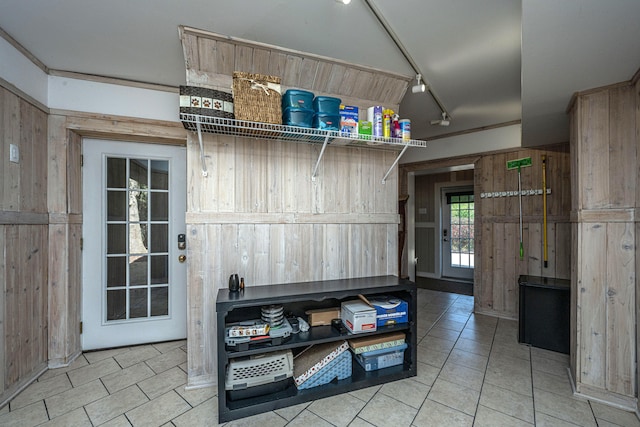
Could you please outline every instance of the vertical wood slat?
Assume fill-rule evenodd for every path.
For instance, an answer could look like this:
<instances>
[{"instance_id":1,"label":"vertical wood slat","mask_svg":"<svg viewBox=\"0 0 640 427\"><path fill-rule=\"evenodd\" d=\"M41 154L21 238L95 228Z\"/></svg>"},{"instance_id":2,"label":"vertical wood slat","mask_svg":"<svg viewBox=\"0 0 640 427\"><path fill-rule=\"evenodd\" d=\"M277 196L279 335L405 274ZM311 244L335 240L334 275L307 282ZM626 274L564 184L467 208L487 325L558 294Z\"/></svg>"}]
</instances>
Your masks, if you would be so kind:
<instances>
[{"instance_id":1,"label":"vertical wood slat","mask_svg":"<svg viewBox=\"0 0 640 427\"><path fill-rule=\"evenodd\" d=\"M608 195L610 186L609 181L609 97L606 92L599 92L585 96L581 122L583 127L582 132L582 142L579 147L578 155L584 159L580 164L578 185L580 186L583 204L580 208L587 209L608 207L609 203Z\"/></svg>"},{"instance_id":2,"label":"vertical wood slat","mask_svg":"<svg viewBox=\"0 0 640 427\"><path fill-rule=\"evenodd\" d=\"M0 339L0 364L0 390L3 391L7 389L6 377L7 373L7 369L5 364L6 360L6 350L7 342L6 338L8 330L6 313L7 314L6 306L7 308L7 286L8 282L7 257L7 251L4 250L7 242L5 236L7 227L3 225L0 225L0 247L1 249L0 254ZM0 90L0 102L1 102L3 90Z\"/></svg>"},{"instance_id":3,"label":"vertical wood slat","mask_svg":"<svg viewBox=\"0 0 640 427\"><path fill-rule=\"evenodd\" d=\"M609 165L607 170L602 172L610 174L609 188L608 190L611 207L633 207L635 203L636 175L636 146L633 142L635 138L635 118L633 112L635 107L634 90L629 85L611 90L610 98L609 129Z\"/></svg>"},{"instance_id":4,"label":"vertical wood slat","mask_svg":"<svg viewBox=\"0 0 640 427\"><path fill-rule=\"evenodd\" d=\"M18 97L11 94L4 89L0 89L5 92L4 101L2 108L4 126L1 137L6 151L9 149L10 144L14 144L20 148L20 125L21 121L20 114L20 101ZM8 161L8 157L4 156L0 161L4 162L3 189L2 209L9 211L16 211L20 210L20 189L21 169L19 164Z\"/></svg>"},{"instance_id":5,"label":"vertical wood slat","mask_svg":"<svg viewBox=\"0 0 640 427\"><path fill-rule=\"evenodd\" d=\"M636 321L635 292L635 235L634 224L628 223L612 223L607 226L606 275L606 296L607 300L606 309L606 389L624 395L632 396L635 392L635 362L636 358L635 349L633 345Z\"/></svg>"}]
</instances>

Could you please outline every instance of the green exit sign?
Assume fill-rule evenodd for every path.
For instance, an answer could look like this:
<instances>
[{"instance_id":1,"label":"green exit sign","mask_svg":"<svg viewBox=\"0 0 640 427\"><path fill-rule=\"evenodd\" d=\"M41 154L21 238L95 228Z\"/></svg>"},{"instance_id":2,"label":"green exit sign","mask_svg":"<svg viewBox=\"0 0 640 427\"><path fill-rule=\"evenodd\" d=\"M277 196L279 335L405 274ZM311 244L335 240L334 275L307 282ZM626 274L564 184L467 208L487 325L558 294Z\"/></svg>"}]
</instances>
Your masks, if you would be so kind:
<instances>
[{"instance_id":1,"label":"green exit sign","mask_svg":"<svg viewBox=\"0 0 640 427\"><path fill-rule=\"evenodd\" d=\"M532 162L531 157L526 157L528 158L523 158L514 160L510 160L506 162L507 168L508 170L515 169L522 167L532 166Z\"/></svg>"}]
</instances>

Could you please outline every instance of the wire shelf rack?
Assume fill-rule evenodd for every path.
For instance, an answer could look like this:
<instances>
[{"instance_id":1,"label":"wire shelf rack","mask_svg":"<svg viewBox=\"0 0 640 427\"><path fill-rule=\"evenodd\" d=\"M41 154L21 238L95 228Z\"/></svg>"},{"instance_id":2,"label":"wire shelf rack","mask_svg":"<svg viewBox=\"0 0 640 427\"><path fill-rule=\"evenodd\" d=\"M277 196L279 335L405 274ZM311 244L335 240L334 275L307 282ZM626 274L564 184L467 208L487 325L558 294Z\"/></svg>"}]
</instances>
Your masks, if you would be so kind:
<instances>
[{"instance_id":1,"label":"wire shelf rack","mask_svg":"<svg viewBox=\"0 0 640 427\"><path fill-rule=\"evenodd\" d=\"M370 149L379 149L400 151L395 161L383 179L383 183L408 147L427 147L427 141L408 139L379 137L364 135L356 137L345 135L338 131L307 128L293 126L247 121L220 117L181 113L180 119L186 129L198 133L203 169L203 175L208 176L204 159L204 148L202 140L202 133L209 133L272 140L288 141L302 143L321 144L322 148L312 174L312 180L316 177L318 167L327 145L359 147Z\"/></svg>"}]
</instances>

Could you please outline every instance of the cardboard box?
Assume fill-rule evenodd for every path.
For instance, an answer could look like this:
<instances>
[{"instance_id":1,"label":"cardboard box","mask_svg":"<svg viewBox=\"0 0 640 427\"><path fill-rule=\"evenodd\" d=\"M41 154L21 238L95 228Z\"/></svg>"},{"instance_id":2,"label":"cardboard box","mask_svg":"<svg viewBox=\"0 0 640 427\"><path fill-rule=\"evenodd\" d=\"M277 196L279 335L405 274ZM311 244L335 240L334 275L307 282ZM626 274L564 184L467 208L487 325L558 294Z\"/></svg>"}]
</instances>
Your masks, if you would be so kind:
<instances>
[{"instance_id":1,"label":"cardboard box","mask_svg":"<svg viewBox=\"0 0 640 427\"><path fill-rule=\"evenodd\" d=\"M358 354L367 352L399 346L405 343L406 335L402 332L395 332L381 335L369 336L358 338L348 340L349 346L354 354Z\"/></svg>"},{"instance_id":2,"label":"cardboard box","mask_svg":"<svg viewBox=\"0 0 640 427\"><path fill-rule=\"evenodd\" d=\"M376 311L377 326L382 326L408 322L408 305L406 301L392 296L375 296L367 298Z\"/></svg>"},{"instance_id":3,"label":"cardboard box","mask_svg":"<svg viewBox=\"0 0 640 427\"><path fill-rule=\"evenodd\" d=\"M341 305L341 312L340 317L343 323L350 332L355 333L359 333L376 331L376 310L361 300L344 301Z\"/></svg>"},{"instance_id":4,"label":"cardboard box","mask_svg":"<svg viewBox=\"0 0 640 427\"><path fill-rule=\"evenodd\" d=\"M320 309L309 310L305 312L308 317L308 322L310 326L316 326L331 325L331 322L333 319L337 319L341 317L341 310L337 307L332 308Z\"/></svg>"}]
</instances>

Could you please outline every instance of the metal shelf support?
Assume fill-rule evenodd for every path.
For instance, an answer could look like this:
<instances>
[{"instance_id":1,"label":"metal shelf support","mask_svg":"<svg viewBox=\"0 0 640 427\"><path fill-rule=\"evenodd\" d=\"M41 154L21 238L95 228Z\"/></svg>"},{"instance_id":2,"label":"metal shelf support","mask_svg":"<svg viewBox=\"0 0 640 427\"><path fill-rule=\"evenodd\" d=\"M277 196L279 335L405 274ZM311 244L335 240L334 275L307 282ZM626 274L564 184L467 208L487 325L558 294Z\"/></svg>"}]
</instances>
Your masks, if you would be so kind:
<instances>
[{"instance_id":1,"label":"metal shelf support","mask_svg":"<svg viewBox=\"0 0 640 427\"><path fill-rule=\"evenodd\" d=\"M199 143L200 151L201 164L202 170L202 175L205 177L209 176L208 175L205 159L203 141L201 125L199 118L196 118L196 123Z\"/></svg>"},{"instance_id":2,"label":"metal shelf support","mask_svg":"<svg viewBox=\"0 0 640 427\"><path fill-rule=\"evenodd\" d=\"M392 170L397 164L402 156L405 152L409 146L409 142L407 142L407 143L397 157L387 172L382 179L382 184L385 184L387 179L390 174Z\"/></svg>"},{"instance_id":3,"label":"metal shelf support","mask_svg":"<svg viewBox=\"0 0 640 427\"><path fill-rule=\"evenodd\" d=\"M311 180L314 181L316 180L317 172L320 163L326 148L328 144L329 139L329 135L328 134L325 138L324 142L322 147L318 158L312 173Z\"/></svg>"}]
</instances>

